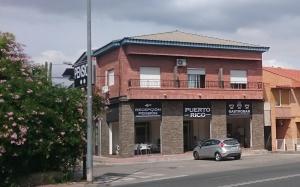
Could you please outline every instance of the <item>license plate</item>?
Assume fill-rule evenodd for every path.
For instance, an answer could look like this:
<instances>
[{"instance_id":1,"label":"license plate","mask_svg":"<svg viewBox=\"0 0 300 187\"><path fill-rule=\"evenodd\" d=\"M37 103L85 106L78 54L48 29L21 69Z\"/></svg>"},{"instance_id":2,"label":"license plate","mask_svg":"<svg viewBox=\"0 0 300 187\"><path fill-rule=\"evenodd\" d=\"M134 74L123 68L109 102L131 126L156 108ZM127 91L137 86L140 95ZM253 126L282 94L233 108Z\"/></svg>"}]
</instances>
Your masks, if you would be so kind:
<instances>
[{"instance_id":1,"label":"license plate","mask_svg":"<svg viewBox=\"0 0 300 187\"><path fill-rule=\"evenodd\" d=\"M239 148L235 147L231 147L232 152L233 151L235 151Z\"/></svg>"}]
</instances>

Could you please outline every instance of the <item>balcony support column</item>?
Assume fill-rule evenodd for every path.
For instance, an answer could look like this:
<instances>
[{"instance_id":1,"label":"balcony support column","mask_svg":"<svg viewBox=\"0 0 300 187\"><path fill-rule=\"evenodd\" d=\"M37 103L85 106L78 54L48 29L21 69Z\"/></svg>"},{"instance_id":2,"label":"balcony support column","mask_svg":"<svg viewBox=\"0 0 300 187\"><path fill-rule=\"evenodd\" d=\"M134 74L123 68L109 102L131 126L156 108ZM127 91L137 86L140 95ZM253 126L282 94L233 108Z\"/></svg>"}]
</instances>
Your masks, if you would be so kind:
<instances>
[{"instance_id":1,"label":"balcony support column","mask_svg":"<svg viewBox=\"0 0 300 187\"><path fill-rule=\"evenodd\" d=\"M252 148L257 149L264 149L264 109L264 103L261 101L253 101L252 106L252 118L251 122L252 126L252 133L253 137L251 137L252 139Z\"/></svg>"},{"instance_id":2,"label":"balcony support column","mask_svg":"<svg viewBox=\"0 0 300 187\"><path fill-rule=\"evenodd\" d=\"M227 134L227 130L226 123L227 119L226 118L226 102L224 101L212 101L212 110L211 129L211 137L209 138L226 138Z\"/></svg>"},{"instance_id":3,"label":"balcony support column","mask_svg":"<svg viewBox=\"0 0 300 187\"><path fill-rule=\"evenodd\" d=\"M162 104L162 112L161 133L161 152L163 155L170 154L176 154L183 153L184 149L183 148L183 102L179 101L163 101Z\"/></svg>"}]
</instances>

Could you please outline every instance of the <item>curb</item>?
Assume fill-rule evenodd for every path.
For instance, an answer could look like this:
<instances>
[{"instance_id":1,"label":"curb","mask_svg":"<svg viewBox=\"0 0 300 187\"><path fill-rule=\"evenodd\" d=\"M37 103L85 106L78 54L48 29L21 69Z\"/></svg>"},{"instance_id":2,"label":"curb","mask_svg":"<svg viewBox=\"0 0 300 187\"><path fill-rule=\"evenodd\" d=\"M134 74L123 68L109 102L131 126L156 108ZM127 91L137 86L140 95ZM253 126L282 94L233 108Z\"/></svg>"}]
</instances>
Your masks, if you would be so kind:
<instances>
[{"instance_id":1,"label":"curb","mask_svg":"<svg viewBox=\"0 0 300 187\"><path fill-rule=\"evenodd\" d=\"M154 163L167 162L172 162L181 161L194 160L192 155L188 156L187 154L187 157L179 158L175 158L159 159L158 157L157 161L155 158L153 159L150 158L149 160L133 160L129 162L118 162L100 161L102 160L98 161L94 160L94 166L108 166L127 165L144 164ZM242 157L246 157L259 155L263 155L272 154L272 152L264 151L262 152L256 152L246 153L242 154ZM122 159L121 157L120 159Z\"/></svg>"}]
</instances>

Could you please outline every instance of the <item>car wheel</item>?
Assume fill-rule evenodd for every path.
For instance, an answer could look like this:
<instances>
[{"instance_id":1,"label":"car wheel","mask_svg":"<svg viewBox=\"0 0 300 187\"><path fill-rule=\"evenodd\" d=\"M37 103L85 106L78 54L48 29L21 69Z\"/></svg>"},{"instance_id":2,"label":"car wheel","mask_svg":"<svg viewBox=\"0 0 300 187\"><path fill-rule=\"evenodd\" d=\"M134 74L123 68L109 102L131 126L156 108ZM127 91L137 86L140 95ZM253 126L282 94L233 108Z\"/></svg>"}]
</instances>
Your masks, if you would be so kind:
<instances>
[{"instance_id":1,"label":"car wheel","mask_svg":"<svg viewBox=\"0 0 300 187\"><path fill-rule=\"evenodd\" d=\"M241 155L234 157L235 160L240 160L241 159Z\"/></svg>"},{"instance_id":2,"label":"car wheel","mask_svg":"<svg viewBox=\"0 0 300 187\"><path fill-rule=\"evenodd\" d=\"M195 160L199 160L200 156L199 158L199 153L196 151L194 151L193 154L193 156Z\"/></svg>"},{"instance_id":3,"label":"car wheel","mask_svg":"<svg viewBox=\"0 0 300 187\"><path fill-rule=\"evenodd\" d=\"M222 157L220 153L216 153L215 156L215 160L217 161L221 161L222 159Z\"/></svg>"}]
</instances>

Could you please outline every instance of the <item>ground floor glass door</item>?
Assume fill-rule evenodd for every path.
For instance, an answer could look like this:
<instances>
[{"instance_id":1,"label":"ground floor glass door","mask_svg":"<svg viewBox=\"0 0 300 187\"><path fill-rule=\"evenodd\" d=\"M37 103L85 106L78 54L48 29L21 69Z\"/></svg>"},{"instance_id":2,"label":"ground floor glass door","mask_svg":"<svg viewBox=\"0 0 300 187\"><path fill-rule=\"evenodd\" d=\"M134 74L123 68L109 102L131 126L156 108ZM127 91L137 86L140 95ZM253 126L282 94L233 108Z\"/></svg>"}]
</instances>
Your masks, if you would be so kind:
<instances>
[{"instance_id":1,"label":"ground floor glass door","mask_svg":"<svg viewBox=\"0 0 300 187\"><path fill-rule=\"evenodd\" d=\"M184 142L184 151L189 151L193 150L196 145L205 140L210 138L210 119L195 119L191 120L187 120L183 122L183 126Z\"/></svg>"},{"instance_id":2,"label":"ground floor glass door","mask_svg":"<svg viewBox=\"0 0 300 187\"><path fill-rule=\"evenodd\" d=\"M227 137L230 138L234 138L238 140L242 148L250 148L251 146L251 126L250 128L251 119L249 118L227 118Z\"/></svg>"}]
</instances>

